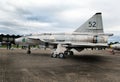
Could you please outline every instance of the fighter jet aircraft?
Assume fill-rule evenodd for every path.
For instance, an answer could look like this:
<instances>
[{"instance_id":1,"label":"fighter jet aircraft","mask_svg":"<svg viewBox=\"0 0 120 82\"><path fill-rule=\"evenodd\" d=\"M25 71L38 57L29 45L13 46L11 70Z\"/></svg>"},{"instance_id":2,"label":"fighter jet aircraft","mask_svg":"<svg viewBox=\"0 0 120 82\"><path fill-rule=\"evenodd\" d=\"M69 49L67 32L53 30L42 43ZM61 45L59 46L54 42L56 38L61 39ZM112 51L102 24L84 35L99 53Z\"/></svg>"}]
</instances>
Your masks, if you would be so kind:
<instances>
[{"instance_id":1,"label":"fighter jet aircraft","mask_svg":"<svg viewBox=\"0 0 120 82\"><path fill-rule=\"evenodd\" d=\"M67 56L68 55L72 55L75 53L70 49L75 49L80 52L81 51L85 49L86 48L104 48L108 47L107 41L108 41L109 36L111 36L114 34L110 34L104 33L103 28L102 17L102 13L95 13L97 14L93 15L90 19L77 29L74 32L70 33L44 33L35 35L35 34L30 35L21 37L15 40L16 44L26 45L28 46L28 50L27 53L29 54L31 53L30 48L31 45L38 45L43 44L48 47L50 46L48 45L52 45L54 49L53 50L52 55L51 53L51 57L56 58L56 57L63 58Z\"/></svg>"}]
</instances>

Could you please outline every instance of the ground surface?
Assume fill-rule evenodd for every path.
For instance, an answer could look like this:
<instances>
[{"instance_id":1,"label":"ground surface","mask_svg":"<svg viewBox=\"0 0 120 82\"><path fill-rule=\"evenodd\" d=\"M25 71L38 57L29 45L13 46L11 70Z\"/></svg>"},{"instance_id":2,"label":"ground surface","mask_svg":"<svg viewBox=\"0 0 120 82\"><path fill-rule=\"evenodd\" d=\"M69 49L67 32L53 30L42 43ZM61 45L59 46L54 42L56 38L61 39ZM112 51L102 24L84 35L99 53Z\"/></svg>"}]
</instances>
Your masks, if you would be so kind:
<instances>
[{"instance_id":1,"label":"ground surface","mask_svg":"<svg viewBox=\"0 0 120 82\"><path fill-rule=\"evenodd\" d=\"M77 52L75 56L73 56L69 57L65 59L53 58L50 57L50 50L45 50L47 51L36 49L38 50L32 50L32 54L30 55L26 54L26 52L25 50L17 49L12 50L0 49L0 82L120 82L120 56L118 52L116 55L112 55L108 50L102 50L98 51L92 50L94 51L88 50L86 50L78 54Z\"/></svg>"}]
</instances>

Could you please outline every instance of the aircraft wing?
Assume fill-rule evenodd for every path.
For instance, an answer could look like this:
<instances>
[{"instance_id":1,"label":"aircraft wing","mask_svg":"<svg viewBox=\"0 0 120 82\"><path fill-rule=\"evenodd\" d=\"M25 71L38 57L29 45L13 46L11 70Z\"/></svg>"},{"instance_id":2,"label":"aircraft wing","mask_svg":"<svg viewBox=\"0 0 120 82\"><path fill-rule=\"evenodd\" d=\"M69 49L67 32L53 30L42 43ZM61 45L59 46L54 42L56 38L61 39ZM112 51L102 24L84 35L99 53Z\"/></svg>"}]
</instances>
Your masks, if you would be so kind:
<instances>
[{"instance_id":1,"label":"aircraft wing","mask_svg":"<svg viewBox=\"0 0 120 82\"><path fill-rule=\"evenodd\" d=\"M64 47L69 48L104 48L108 47L108 44L106 43L86 43L88 42L84 43L86 42L82 43L78 43L68 42L55 42L50 44L62 44Z\"/></svg>"},{"instance_id":2,"label":"aircraft wing","mask_svg":"<svg viewBox=\"0 0 120 82\"><path fill-rule=\"evenodd\" d=\"M100 47L98 48L103 47L108 47L108 44L106 43L71 43L71 45L69 47L75 48L73 47L84 48L95 48Z\"/></svg>"}]
</instances>

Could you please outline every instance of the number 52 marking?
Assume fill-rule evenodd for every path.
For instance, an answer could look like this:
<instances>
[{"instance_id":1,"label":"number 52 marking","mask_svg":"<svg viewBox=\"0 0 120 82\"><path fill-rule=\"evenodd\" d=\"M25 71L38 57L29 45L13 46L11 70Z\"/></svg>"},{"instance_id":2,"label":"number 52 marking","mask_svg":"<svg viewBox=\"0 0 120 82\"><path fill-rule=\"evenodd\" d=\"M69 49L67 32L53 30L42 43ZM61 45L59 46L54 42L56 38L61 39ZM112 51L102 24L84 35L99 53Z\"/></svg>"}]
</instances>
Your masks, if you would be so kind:
<instances>
[{"instance_id":1,"label":"number 52 marking","mask_svg":"<svg viewBox=\"0 0 120 82\"><path fill-rule=\"evenodd\" d=\"M89 27L96 27L96 22L95 21L91 22L90 20L89 24Z\"/></svg>"}]
</instances>

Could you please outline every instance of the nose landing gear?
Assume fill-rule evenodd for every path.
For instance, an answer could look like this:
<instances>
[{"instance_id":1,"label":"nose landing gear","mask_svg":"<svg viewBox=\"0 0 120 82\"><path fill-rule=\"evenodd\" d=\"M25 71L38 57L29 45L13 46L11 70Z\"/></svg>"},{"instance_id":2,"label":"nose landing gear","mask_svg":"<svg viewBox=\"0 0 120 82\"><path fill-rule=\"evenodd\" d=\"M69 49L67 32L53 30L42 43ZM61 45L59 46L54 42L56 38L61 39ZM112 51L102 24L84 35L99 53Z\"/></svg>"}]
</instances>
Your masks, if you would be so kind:
<instances>
[{"instance_id":1,"label":"nose landing gear","mask_svg":"<svg viewBox=\"0 0 120 82\"><path fill-rule=\"evenodd\" d=\"M28 48L27 54L31 54L31 47L29 45Z\"/></svg>"}]
</instances>

